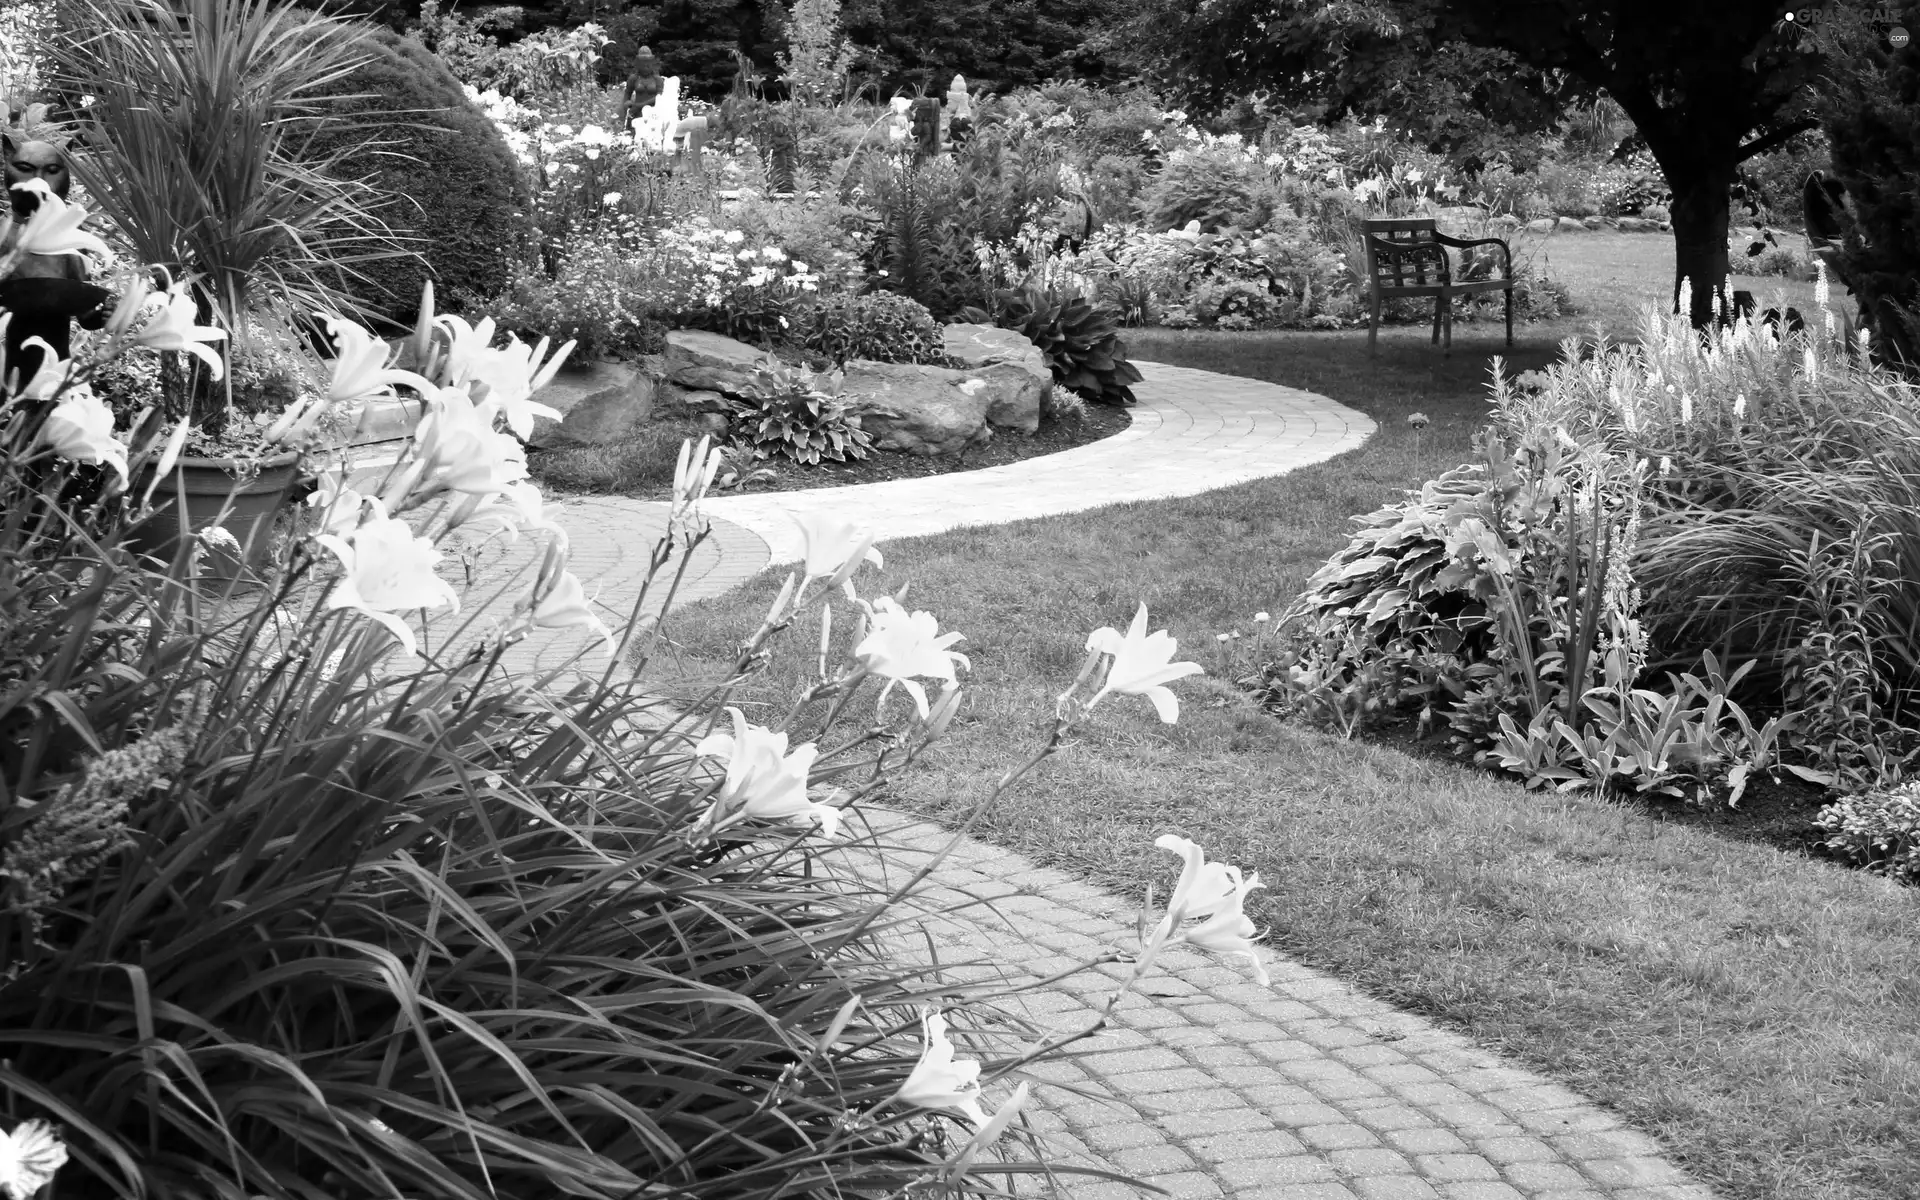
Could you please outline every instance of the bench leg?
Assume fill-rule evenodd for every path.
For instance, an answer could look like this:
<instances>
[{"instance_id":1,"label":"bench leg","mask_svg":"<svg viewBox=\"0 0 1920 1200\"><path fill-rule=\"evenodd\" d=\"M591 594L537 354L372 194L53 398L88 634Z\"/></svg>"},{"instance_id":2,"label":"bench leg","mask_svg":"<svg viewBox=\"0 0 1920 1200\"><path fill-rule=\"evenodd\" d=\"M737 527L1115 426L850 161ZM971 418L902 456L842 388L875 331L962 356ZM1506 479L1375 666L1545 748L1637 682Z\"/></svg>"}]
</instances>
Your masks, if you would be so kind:
<instances>
[{"instance_id":1,"label":"bench leg","mask_svg":"<svg viewBox=\"0 0 1920 1200\"><path fill-rule=\"evenodd\" d=\"M1506 344L1510 349L1513 344L1513 289L1507 288L1505 294Z\"/></svg>"},{"instance_id":2,"label":"bench leg","mask_svg":"<svg viewBox=\"0 0 1920 1200\"><path fill-rule=\"evenodd\" d=\"M1453 314L1450 296L1442 299L1444 307L1444 329L1443 352L1445 356L1450 356L1451 350L1451 332L1453 321Z\"/></svg>"},{"instance_id":3,"label":"bench leg","mask_svg":"<svg viewBox=\"0 0 1920 1200\"><path fill-rule=\"evenodd\" d=\"M1442 298L1436 297L1436 304L1433 321L1432 336L1432 344L1439 344L1441 339L1442 311Z\"/></svg>"},{"instance_id":4,"label":"bench leg","mask_svg":"<svg viewBox=\"0 0 1920 1200\"><path fill-rule=\"evenodd\" d=\"M1377 333L1381 312L1381 297L1376 290L1370 296L1370 322L1368 348L1370 353L1375 352L1377 341Z\"/></svg>"}]
</instances>

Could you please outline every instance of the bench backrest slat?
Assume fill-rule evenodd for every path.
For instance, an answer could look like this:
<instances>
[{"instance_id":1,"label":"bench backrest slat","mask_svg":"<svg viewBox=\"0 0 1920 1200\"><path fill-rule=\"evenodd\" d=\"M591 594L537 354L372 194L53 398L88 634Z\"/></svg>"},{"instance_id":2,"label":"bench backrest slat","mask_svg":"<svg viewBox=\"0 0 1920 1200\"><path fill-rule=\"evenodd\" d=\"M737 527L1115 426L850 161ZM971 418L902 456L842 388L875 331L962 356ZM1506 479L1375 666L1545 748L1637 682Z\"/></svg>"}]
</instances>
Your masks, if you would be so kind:
<instances>
[{"instance_id":1,"label":"bench backrest slat","mask_svg":"<svg viewBox=\"0 0 1920 1200\"><path fill-rule=\"evenodd\" d=\"M1433 239L1438 230L1435 218L1373 218L1363 222L1366 235L1394 244L1395 252L1382 256L1371 242L1368 246L1369 274L1383 290L1451 282L1450 260L1444 247Z\"/></svg>"}]
</instances>

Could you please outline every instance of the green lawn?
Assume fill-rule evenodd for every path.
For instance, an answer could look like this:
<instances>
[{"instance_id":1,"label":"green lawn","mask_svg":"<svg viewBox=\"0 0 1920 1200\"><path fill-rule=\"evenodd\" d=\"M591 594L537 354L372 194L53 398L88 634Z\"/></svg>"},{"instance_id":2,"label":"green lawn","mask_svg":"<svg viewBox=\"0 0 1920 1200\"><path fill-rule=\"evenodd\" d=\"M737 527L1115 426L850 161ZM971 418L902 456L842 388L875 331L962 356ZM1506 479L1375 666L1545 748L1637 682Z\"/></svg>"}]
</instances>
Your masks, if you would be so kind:
<instances>
[{"instance_id":1,"label":"green lawn","mask_svg":"<svg viewBox=\"0 0 1920 1200\"><path fill-rule=\"evenodd\" d=\"M1486 774L1277 723L1217 678L1181 681L1182 721L1163 727L1143 702L1104 703L1084 730L975 826L982 836L1131 895L1170 883L1172 856L1151 847L1155 835L1178 831L1269 882L1248 907L1274 947L1451 1025L1602 1101L1666 1141L1686 1168L1730 1197L1810 1200L1920 1196L1920 895L1861 874L1669 824L1594 798L1542 796ZM1229 335L1132 331L1134 356L1262 378L1321 392L1374 416L1382 431L1368 446L1315 468L1201 495L885 544L887 571L861 574L864 596L912 582L911 602L967 636L969 701L945 742L897 783L896 804L952 820L974 808L995 777L1035 748L1095 626L1124 626L1141 599L1191 658L1217 667L1215 633L1250 629L1254 611L1278 612L1345 535L1348 519L1457 462L1485 411L1484 382L1496 351L1519 370L1544 364L1591 316L1522 329L1507 353L1496 325L1457 325L1452 359L1427 346L1425 326L1384 330L1379 355L1368 357L1364 332ZM1630 335L1637 295L1666 295L1672 242L1650 235L1573 235L1550 242L1551 262L1614 337ZM690 671L721 660L762 619L783 575L771 573L667 622ZM813 635L800 631L788 663L747 699L770 705L797 683ZM1403 419L1416 410L1433 419L1418 441ZM1811 286L1796 285L1788 299L1811 311ZM1738 282L1764 295L1778 280Z\"/></svg>"}]
</instances>

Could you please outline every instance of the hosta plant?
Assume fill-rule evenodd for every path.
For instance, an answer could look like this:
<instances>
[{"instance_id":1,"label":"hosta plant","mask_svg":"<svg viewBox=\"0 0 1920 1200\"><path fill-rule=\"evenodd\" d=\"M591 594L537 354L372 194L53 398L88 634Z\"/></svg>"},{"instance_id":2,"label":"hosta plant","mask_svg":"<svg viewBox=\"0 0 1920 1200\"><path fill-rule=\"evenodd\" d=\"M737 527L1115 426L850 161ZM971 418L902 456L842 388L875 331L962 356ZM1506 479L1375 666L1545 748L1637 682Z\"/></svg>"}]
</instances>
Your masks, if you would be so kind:
<instances>
[{"instance_id":1,"label":"hosta plant","mask_svg":"<svg viewBox=\"0 0 1920 1200\"><path fill-rule=\"evenodd\" d=\"M734 438L751 447L756 457L782 457L804 465L817 465L823 458L837 462L868 457L873 439L837 395L839 372L818 373L773 362L755 372L752 396L729 401L735 420Z\"/></svg>"},{"instance_id":2,"label":"hosta plant","mask_svg":"<svg viewBox=\"0 0 1920 1200\"><path fill-rule=\"evenodd\" d=\"M1020 331L1044 351L1055 383L1075 391L1091 402L1124 407L1136 402L1130 385L1143 377L1127 357L1116 314L1106 306L1058 288L1029 285L996 291L994 312L970 308L964 314L968 321L993 324Z\"/></svg>"}]
</instances>

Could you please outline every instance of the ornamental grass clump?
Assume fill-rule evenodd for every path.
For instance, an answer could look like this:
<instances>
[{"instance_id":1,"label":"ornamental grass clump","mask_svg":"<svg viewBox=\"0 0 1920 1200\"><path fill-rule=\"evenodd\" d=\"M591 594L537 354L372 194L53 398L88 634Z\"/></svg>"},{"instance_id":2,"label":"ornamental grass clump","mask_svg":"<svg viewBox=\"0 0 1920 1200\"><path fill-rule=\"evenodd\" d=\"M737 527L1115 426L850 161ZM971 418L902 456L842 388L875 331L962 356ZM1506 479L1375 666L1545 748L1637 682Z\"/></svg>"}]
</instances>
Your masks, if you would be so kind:
<instances>
[{"instance_id":1,"label":"ornamental grass clump","mask_svg":"<svg viewBox=\"0 0 1920 1200\"><path fill-rule=\"evenodd\" d=\"M327 317L336 353L327 390L281 414L268 436L298 449L331 408L402 389L422 397L427 414L399 462L359 475L309 459L319 476L300 535L255 572L215 579L199 563L212 528L143 554L137 532L158 503L180 442L150 413L123 430L88 385L97 361L52 361L0 414L0 1068L10 1191L125 1197L576 1196L602 1200L1004 1194L1016 1175L1049 1171L1021 1118L1027 1068L1095 1031L1172 943L1257 960L1243 900L1259 880L1163 839L1187 863L1172 902L1087 1029L1039 1036L910 946L927 867L899 886L863 883L852 859L886 851L861 805L948 727L961 707L959 635L897 596L862 599L849 654L820 664L795 703L830 710L802 743L788 717L748 717L729 692L770 660L779 635L826 601L851 592L874 539L842 524L812 528L804 563L710 696L676 705L618 664L647 656L629 621L609 627L569 565L564 523L528 480L521 438L544 408L534 397L565 357L432 312L430 295L399 362L365 329ZM1097 630L1030 768L1102 700L1140 695L1170 722L1179 710L1168 684L1193 672L1141 608L1129 631ZM720 465L704 443L681 451L668 532L654 549L646 593L672 595L709 531L699 506ZM530 566L506 583L455 585L436 570L450 553L499 535L533 542ZM578 628L595 635L583 658L538 675L514 670L511 653L524 641ZM116 313L100 355L180 351L123 334L144 327Z\"/></svg>"}]
</instances>

